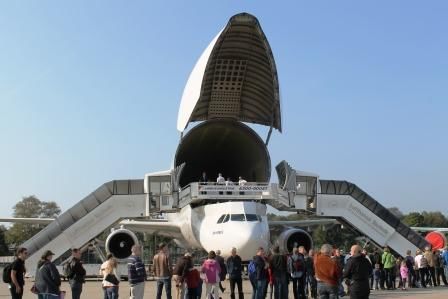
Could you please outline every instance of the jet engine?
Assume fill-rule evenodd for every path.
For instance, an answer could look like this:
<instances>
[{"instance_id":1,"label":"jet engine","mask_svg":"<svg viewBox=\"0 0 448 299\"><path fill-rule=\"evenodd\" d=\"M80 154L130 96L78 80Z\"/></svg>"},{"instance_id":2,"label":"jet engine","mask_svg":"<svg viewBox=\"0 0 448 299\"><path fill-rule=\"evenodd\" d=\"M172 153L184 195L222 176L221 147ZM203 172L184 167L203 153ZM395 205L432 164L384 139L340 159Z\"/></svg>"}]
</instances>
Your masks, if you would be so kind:
<instances>
[{"instance_id":1,"label":"jet engine","mask_svg":"<svg viewBox=\"0 0 448 299\"><path fill-rule=\"evenodd\" d=\"M313 247L313 242L311 236L305 231L301 229L293 228L289 228L282 232L277 239L277 243L279 246L281 252L291 252L294 247L304 246L307 251Z\"/></svg>"},{"instance_id":2,"label":"jet engine","mask_svg":"<svg viewBox=\"0 0 448 299\"><path fill-rule=\"evenodd\" d=\"M135 234L131 231L126 229L121 228L113 231L107 238L105 243L106 251L112 253L115 258L122 259L129 257L131 253L132 246L139 243L137 238Z\"/></svg>"},{"instance_id":3,"label":"jet engine","mask_svg":"<svg viewBox=\"0 0 448 299\"><path fill-rule=\"evenodd\" d=\"M270 177L271 170L270 157L266 145L256 132L248 126L240 122L226 119L215 119L206 121L192 128L182 139L177 149L175 157L175 164L176 166L186 163L180 178L180 185L184 186L192 182L197 182L200 178L203 171L207 173L209 180L214 181L220 172L226 179L229 178L234 181L238 181L238 177L241 176L247 181L258 182L268 182Z\"/></svg>"}]
</instances>

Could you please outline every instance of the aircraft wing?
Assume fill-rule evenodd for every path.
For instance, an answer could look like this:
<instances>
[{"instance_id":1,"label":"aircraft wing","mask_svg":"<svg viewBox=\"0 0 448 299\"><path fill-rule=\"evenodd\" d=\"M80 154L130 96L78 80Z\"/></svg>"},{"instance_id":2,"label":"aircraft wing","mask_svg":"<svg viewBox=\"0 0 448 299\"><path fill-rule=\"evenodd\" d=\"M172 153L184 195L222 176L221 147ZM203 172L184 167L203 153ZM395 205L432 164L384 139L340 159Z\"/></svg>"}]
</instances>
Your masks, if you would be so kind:
<instances>
[{"instance_id":1,"label":"aircraft wing","mask_svg":"<svg viewBox=\"0 0 448 299\"><path fill-rule=\"evenodd\" d=\"M305 219L303 220L295 220L275 221L268 221L269 226L272 227L278 226L299 227L306 227L320 225L338 224L339 222L335 219Z\"/></svg>"},{"instance_id":2,"label":"aircraft wing","mask_svg":"<svg viewBox=\"0 0 448 299\"><path fill-rule=\"evenodd\" d=\"M0 217L0 222L18 223L35 224L44 224L46 225L50 223L55 220L52 218L22 218L6 217L2 217L1 219Z\"/></svg>"},{"instance_id":3,"label":"aircraft wing","mask_svg":"<svg viewBox=\"0 0 448 299\"><path fill-rule=\"evenodd\" d=\"M124 220L119 222L119 224L128 229L135 232L140 232L165 236L170 237L177 239L183 238L180 229L179 224L165 220L154 220L146 221L128 220Z\"/></svg>"},{"instance_id":4,"label":"aircraft wing","mask_svg":"<svg viewBox=\"0 0 448 299\"><path fill-rule=\"evenodd\" d=\"M448 228L429 227L409 227L415 231L420 232L429 232L433 231L444 232L448 232Z\"/></svg>"}]
</instances>

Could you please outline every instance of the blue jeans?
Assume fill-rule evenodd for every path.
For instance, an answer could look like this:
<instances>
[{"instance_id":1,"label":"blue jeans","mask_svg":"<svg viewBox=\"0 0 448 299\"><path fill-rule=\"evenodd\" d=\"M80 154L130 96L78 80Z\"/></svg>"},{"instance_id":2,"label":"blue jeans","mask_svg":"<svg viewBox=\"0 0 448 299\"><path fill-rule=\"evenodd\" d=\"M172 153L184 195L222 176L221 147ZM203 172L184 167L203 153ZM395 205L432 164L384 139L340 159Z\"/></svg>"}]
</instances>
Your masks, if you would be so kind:
<instances>
[{"instance_id":1,"label":"blue jeans","mask_svg":"<svg viewBox=\"0 0 448 299\"><path fill-rule=\"evenodd\" d=\"M322 299L337 299L339 298L338 293L338 286L332 286L320 281L318 281L317 284L317 293L319 298Z\"/></svg>"},{"instance_id":2,"label":"blue jeans","mask_svg":"<svg viewBox=\"0 0 448 299\"><path fill-rule=\"evenodd\" d=\"M113 286L115 287L107 287L106 290L107 298L110 299L118 299L118 286Z\"/></svg>"},{"instance_id":3,"label":"blue jeans","mask_svg":"<svg viewBox=\"0 0 448 299\"><path fill-rule=\"evenodd\" d=\"M255 299L264 299L265 295L265 291L267 282L266 279L259 279L261 280L256 280L256 286Z\"/></svg>"},{"instance_id":4,"label":"blue jeans","mask_svg":"<svg viewBox=\"0 0 448 299\"><path fill-rule=\"evenodd\" d=\"M80 299L81 294L82 290L82 283L74 280L71 280L69 281L72 293L72 299Z\"/></svg>"},{"instance_id":5,"label":"blue jeans","mask_svg":"<svg viewBox=\"0 0 448 299\"><path fill-rule=\"evenodd\" d=\"M163 279L158 279L157 282L157 290L156 299L161 299L162 292L163 288L164 285L165 287L166 295L167 299L172 299L171 294L171 278L165 278Z\"/></svg>"}]
</instances>

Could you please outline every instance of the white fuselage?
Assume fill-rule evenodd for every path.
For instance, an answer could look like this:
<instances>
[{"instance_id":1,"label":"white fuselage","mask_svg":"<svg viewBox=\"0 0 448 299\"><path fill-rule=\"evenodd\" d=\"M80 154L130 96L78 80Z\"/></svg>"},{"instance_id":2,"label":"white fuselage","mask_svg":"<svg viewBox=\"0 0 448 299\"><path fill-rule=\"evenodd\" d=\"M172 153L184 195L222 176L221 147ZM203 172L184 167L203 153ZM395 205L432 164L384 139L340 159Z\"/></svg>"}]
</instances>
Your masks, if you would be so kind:
<instances>
[{"instance_id":1,"label":"white fuselage","mask_svg":"<svg viewBox=\"0 0 448 299\"><path fill-rule=\"evenodd\" d=\"M209 204L193 208L189 206L183 208L179 213L168 215L170 220L179 224L184 239L183 242L187 242L186 247L196 248L200 247L208 251L220 249L225 258L230 255L231 248L235 247L243 260L250 260L256 253L258 247L267 248L270 242L270 236L266 213L266 205L255 202L229 201L229 202Z\"/></svg>"}]
</instances>

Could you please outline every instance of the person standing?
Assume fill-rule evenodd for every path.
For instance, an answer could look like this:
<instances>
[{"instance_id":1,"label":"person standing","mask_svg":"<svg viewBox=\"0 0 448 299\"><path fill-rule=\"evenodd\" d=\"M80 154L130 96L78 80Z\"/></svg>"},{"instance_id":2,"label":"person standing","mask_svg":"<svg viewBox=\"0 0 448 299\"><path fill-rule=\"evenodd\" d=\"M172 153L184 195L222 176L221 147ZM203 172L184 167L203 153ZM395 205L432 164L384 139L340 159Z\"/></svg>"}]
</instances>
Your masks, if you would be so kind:
<instances>
[{"instance_id":1,"label":"person standing","mask_svg":"<svg viewBox=\"0 0 448 299\"><path fill-rule=\"evenodd\" d=\"M288 280L287 273L287 260L284 255L280 254L280 250L278 245L275 245L272 250L273 254L270 260L270 265L274 278L274 299L288 299L287 278Z\"/></svg>"},{"instance_id":2,"label":"person standing","mask_svg":"<svg viewBox=\"0 0 448 299\"><path fill-rule=\"evenodd\" d=\"M208 259L204 261L203 266L202 264L201 272L205 274L206 292L206 298L209 298L213 288L213 298L219 298L219 289L218 291L219 283L219 274L221 271L219 263L215 259L217 254L213 251L208 252Z\"/></svg>"},{"instance_id":3,"label":"person standing","mask_svg":"<svg viewBox=\"0 0 448 299\"><path fill-rule=\"evenodd\" d=\"M416 275L414 267L415 263L414 257L410 254L412 254L412 251L411 250L407 250L405 259L404 260L408 269L408 284L409 288L413 288L416 287Z\"/></svg>"},{"instance_id":4,"label":"person standing","mask_svg":"<svg viewBox=\"0 0 448 299\"><path fill-rule=\"evenodd\" d=\"M113 258L113 254L109 253L108 253L106 257L106 261L104 261L100 267L99 274L102 277L106 276L105 275L106 268L107 268L109 263ZM104 296L103 298L106 299L108 298L106 290L106 288L103 288Z\"/></svg>"},{"instance_id":5,"label":"person standing","mask_svg":"<svg viewBox=\"0 0 448 299\"><path fill-rule=\"evenodd\" d=\"M244 295L242 287L242 263L241 256L237 255L237 251L234 246L231 250L231 254L229 258L227 258L226 265L229 277L230 285L230 298L235 299L235 283L238 288L238 293L239 299L244 299Z\"/></svg>"},{"instance_id":6,"label":"person standing","mask_svg":"<svg viewBox=\"0 0 448 299\"><path fill-rule=\"evenodd\" d=\"M288 259L288 272L292 278L293 286L293 291L294 299L302 299L306 298L305 294L306 274L306 266L305 259L303 254L299 252L298 248L294 247L292 255Z\"/></svg>"},{"instance_id":7,"label":"person standing","mask_svg":"<svg viewBox=\"0 0 448 299\"><path fill-rule=\"evenodd\" d=\"M317 280L317 293L319 298L323 298L334 299L338 298L338 282L340 278L340 271L338 263L333 259L331 258L332 248L331 244L323 244L321 248L319 253L315 256L314 264L316 280Z\"/></svg>"},{"instance_id":8,"label":"person standing","mask_svg":"<svg viewBox=\"0 0 448 299\"><path fill-rule=\"evenodd\" d=\"M171 265L168 254L168 246L164 243L159 244L159 245L159 252L154 256L153 260L154 274L157 281L157 288L156 299L161 299L163 288L165 285L165 291L167 299L172 299L171 292L171 280L172 274L171 269Z\"/></svg>"},{"instance_id":9,"label":"person standing","mask_svg":"<svg viewBox=\"0 0 448 299\"><path fill-rule=\"evenodd\" d=\"M38 292L39 297L43 299L59 298L60 294L60 289L61 281L59 273L56 267L52 261L54 254L51 250L46 250L42 256L41 261L39 261L35 279L35 285Z\"/></svg>"},{"instance_id":10,"label":"person standing","mask_svg":"<svg viewBox=\"0 0 448 299\"><path fill-rule=\"evenodd\" d=\"M393 288L393 273L395 266L395 260L394 256L390 253L390 250L388 246L384 247L384 251L382 257L382 263L383 265L386 278L386 286L388 290L394 289Z\"/></svg>"},{"instance_id":11,"label":"person standing","mask_svg":"<svg viewBox=\"0 0 448 299\"><path fill-rule=\"evenodd\" d=\"M264 252L264 248L263 247L259 247L253 261L254 261L255 269L255 276L253 280L254 280L255 291L253 295L253 299L264 299L267 286L267 274L268 264L265 260Z\"/></svg>"},{"instance_id":12,"label":"person standing","mask_svg":"<svg viewBox=\"0 0 448 299\"><path fill-rule=\"evenodd\" d=\"M68 261L67 265L69 272L67 277L69 281L70 286L72 293L72 299L79 299L81 295L83 284L85 281L86 270L84 268L81 261L81 252L78 248L72 249L72 258Z\"/></svg>"},{"instance_id":13,"label":"person standing","mask_svg":"<svg viewBox=\"0 0 448 299\"><path fill-rule=\"evenodd\" d=\"M418 270L420 281L421 287L426 288L427 268L428 263L427 262L426 257L422 254L421 250L417 249L415 259L414 257L415 264Z\"/></svg>"},{"instance_id":14,"label":"person standing","mask_svg":"<svg viewBox=\"0 0 448 299\"><path fill-rule=\"evenodd\" d=\"M370 284L369 280L372 269L371 263L369 261L361 252L361 247L358 245L353 245L351 248L351 257L348 261L346 265L343 273L343 277L351 280L350 287L350 298L355 299L361 299L368 298L370 293Z\"/></svg>"},{"instance_id":15,"label":"person standing","mask_svg":"<svg viewBox=\"0 0 448 299\"><path fill-rule=\"evenodd\" d=\"M409 270L406 264L406 262L404 259L401 263L400 269L400 273L402 284L402 290L406 290L406 282L408 282L408 286L410 286L410 282L408 281L409 275Z\"/></svg>"},{"instance_id":16,"label":"person standing","mask_svg":"<svg viewBox=\"0 0 448 299\"><path fill-rule=\"evenodd\" d=\"M224 185L226 181L225 182L225 178L221 175L223 174L219 173L217 178L216 183L219 185Z\"/></svg>"},{"instance_id":17,"label":"person standing","mask_svg":"<svg viewBox=\"0 0 448 299\"><path fill-rule=\"evenodd\" d=\"M25 283L24 280L24 275L26 272L25 265L25 261L28 255L27 248L21 247L16 250L16 257L10 266L11 268L11 282L9 283L9 287L12 299L21 299L23 295L23 288Z\"/></svg>"},{"instance_id":18,"label":"person standing","mask_svg":"<svg viewBox=\"0 0 448 299\"><path fill-rule=\"evenodd\" d=\"M118 294L119 285L119 281L116 274L117 262L115 258L110 258L112 259L109 259L103 272L103 278L102 285L104 290L106 294L106 299L118 299L119 293Z\"/></svg>"},{"instance_id":19,"label":"person standing","mask_svg":"<svg viewBox=\"0 0 448 299\"><path fill-rule=\"evenodd\" d=\"M247 181L245 179L244 180L242 176L239 176L238 186L239 184L239 186L243 186L247 184Z\"/></svg>"},{"instance_id":20,"label":"person standing","mask_svg":"<svg viewBox=\"0 0 448 299\"><path fill-rule=\"evenodd\" d=\"M219 276L220 280L219 283L219 287L222 293L226 290L225 289L222 285L222 281L224 281L227 274L226 264L225 263L224 259L221 255L221 251L220 250L216 250L216 255L215 260L219 263L221 271L220 272Z\"/></svg>"},{"instance_id":21,"label":"person standing","mask_svg":"<svg viewBox=\"0 0 448 299\"><path fill-rule=\"evenodd\" d=\"M132 255L128 259L128 277L130 288L130 299L143 299L145 286L146 274L145 266L142 261L141 256L141 245L133 245L131 249Z\"/></svg>"},{"instance_id":22,"label":"person standing","mask_svg":"<svg viewBox=\"0 0 448 299\"><path fill-rule=\"evenodd\" d=\"M199 182L204 184L208 183L208 179L207 175L205 171L203 171L201 177L199 178Z\"/></svg>"},{"instance_id":23,"label":"person standing","mask_svg":"<svg viewBox=\"0 0 448 299\"><path fill-rule=\"evenodd\" d=\"M193 266L191 253L187 252L183 256L179 258L174 268L173 275L174 280L176 284L176 290L178 294L176 297L179 298L179 294L181 299L185 298L185 292L187 291L185 282L185 278L188 272L188 270L192 268Z\"/></svg>"},{"instance_id":24,"label":"person standing","mask_svg":"<svg viewBox=\"0 0 448 299\"><path fill-rule=\"evenodd\" d=\"M427 266L428 271L427 274L429 275L429 279L428 280L430 285L435 287L437 284L435 274L435 260L434 255L430 247L425 247L425 251L424 255L428 263L428 268Z\"/></svg>"}]
</instances>

